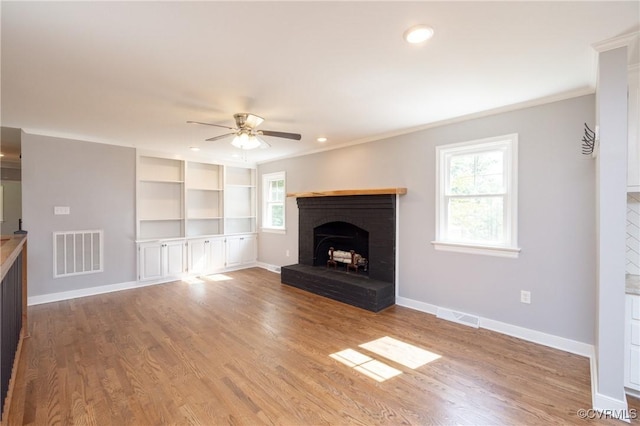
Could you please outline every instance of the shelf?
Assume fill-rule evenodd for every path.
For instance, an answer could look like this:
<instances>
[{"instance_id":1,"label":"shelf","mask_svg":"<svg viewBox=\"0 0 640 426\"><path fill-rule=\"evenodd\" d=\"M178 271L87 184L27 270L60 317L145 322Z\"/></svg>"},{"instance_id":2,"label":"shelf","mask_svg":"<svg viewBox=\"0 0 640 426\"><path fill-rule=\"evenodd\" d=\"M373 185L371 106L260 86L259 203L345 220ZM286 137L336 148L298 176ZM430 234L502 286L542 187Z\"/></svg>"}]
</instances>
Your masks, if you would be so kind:
<instances>
[{"instance_id":1,"label":"shelf","mask_svg":"<svg viewBox=\"0 0 640 426\"><path fill-rule=\"evenodd\" d=\"M255 170L246 168L234 167L226 167L226 175L225 186L255 186Z\"/></svg>"},{"instance_id":2,"label":"shelf","mask_svg":"<svg viewBox=\"0 0 640 426\"><path fill-rule=\"evenodd\" d=\"M168 220L144 220L139 222L139 234L138 239L142 240L146 239L165 238L178 238L183 236L183 227L184 221L181 219Z\"/></svg>"},{"instance_id":3,"label":"shelf","mask_svg":"<svg viewBox=\"0 0 640 426\"><path fill-rule=\"evenodd\" d=\"M222 190L222 174L223 166L214 164L195 162L187 162L186 167L186 180L188 184L187 187L190 189L217 190Z\"/></svg>"},{"instance_id":4,"label":"shelf","mask_svg":"<svg viewBox=\"0 0 640 426\"><path fill-rule=\"evenodd\" d=\"M174 184L141 182L138 191L138 202L137 207L138 217L149 218L159 215L163 217L178 218L184 217L183 206L183 190L182 185L176 185Z\"/></svg>"},{"instance_id":5,"label":"shelf","mask_svg":"<svg viewBox=\"0 0 640 426\"><path fill-rule=\"evenodd\" d=\"M179 160L143 156L139 156L137 175L139 181L158 181L181 182L184 180L183 171L183 162Z\"/></svg>"},{"instance_id":6,"label":"shelf","mask_svg":"<svg viewBox=\"0 0 640 426\"><path fill-rule=\"evenodd\" d=\"M255 169L140 155L137 162L137 241L173 238L193 238L205 235L219 235L255 232L257 220L256 215L256 173Z\"/></svg>"},{"instance_id":7,"label":"shelf","mask_svg":"<svg viewBox=\"0 0 640 426\"><path fill-rule=\"evenodd\" d=\"M286 194L287 197L305 198L312 197L339 196L366 195L405 195L407 192L407 188L400 187L398 188L389 188L367 189L341 190L321 191L289 193Z\"/></svg>"},{"instance_id":8,"label":"shelf","mask_svg":"<svg viewBox=\"0 0 640 426\"><path fill-rule=\"evenodd\" d=\"M197 217L191 216L186 219L191 220L220 220L224 218L220 216L202 217Z\"/></svg>"},{"instance_id":9,"label":"shelf","mask_svg":"<svg viewBox=\"0 0 640 426\"><path fill-rule=\"evenodd\" d=\"M187 222L187 237L195 237L205 235L214 235L223 233L223 221L220 217L215 219L192 219Z\"/></svg>"},{"instance_id":10,"label":"shelf","mask_svg":"<svg viewBox=\"0 0 640 426\"><path fill-rule=\"evenodd\" d=\"M184 183L184 181L178 180L169 180L151 179L140 179L139 182L144 183L151 183L170 184L180 184Z\"/></svg>"},{"instance_id":11,"label":"shelf","mask_svg":"<svg viewBox=\"0 0 640 426\"><path fill-rule=\"evenodd\" d=\"M255 232L255 217L228 217L225 221L225 234L251 233Z\"/></svg>"}]
</instances>

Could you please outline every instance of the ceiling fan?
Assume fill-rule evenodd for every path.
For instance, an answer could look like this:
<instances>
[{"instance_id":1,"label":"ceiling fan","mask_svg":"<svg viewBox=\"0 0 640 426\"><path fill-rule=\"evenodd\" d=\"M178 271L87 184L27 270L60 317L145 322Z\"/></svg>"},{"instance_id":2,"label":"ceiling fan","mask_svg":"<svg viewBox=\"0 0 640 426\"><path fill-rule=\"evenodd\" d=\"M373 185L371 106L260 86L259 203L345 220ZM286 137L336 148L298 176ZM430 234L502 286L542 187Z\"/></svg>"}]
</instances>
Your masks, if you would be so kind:
<instances>
[{"instance_id":1,"label":"ceiling fan","mask_svg":"<svg viewBox=\"0 0 640 426\"><path fill-rule=\"evenodd\" d=\"M187 123L198 124L219 127L231 130L233 132L206 139L206 141L213 141L225 138L234 134L231 144L236 147L245 150L253 149L258 147L267 148L271 146L269 143L259 138L258 136L269 136L297 140L302 139L300 134L266 130L256 130L255 128L262 123L264 119L256 115L248 113L235 113L234 118L236 123L236 127L232 127L216 124L193 121L187 121Z\"/></svg>"}]
</instances>

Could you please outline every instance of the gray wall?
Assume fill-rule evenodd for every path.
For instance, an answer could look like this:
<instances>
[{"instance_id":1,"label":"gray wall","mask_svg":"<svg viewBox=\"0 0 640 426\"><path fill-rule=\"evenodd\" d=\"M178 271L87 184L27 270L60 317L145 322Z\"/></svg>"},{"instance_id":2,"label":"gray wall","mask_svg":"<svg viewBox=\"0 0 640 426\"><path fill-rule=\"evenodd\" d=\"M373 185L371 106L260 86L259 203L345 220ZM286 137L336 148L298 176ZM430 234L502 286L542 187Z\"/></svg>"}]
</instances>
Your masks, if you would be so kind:
<instances>
[{"instance_id":1,"label":"gray wall","mask_svg":"<svg viewBox=\"0 0 640 426\"><path fill-rule=\"evenodd\" d=\"M28 233L29 260L28 264L29 284L29 297L104 285L136 281L135 224L135 149L22 133L22 164L23 224ZM104 271L100 273L53 279L52 232L73 230L104 229ZM69 206L72 214L55 216L53 212L54 206Z\"/></svg>"},{"instance_id":2,"label":"gray wall","mask_svg":"<svg viewBox=\"0 0 640 426\"><path fill-rule=\"evenodd\" d=\"M581 154L583 123L593 124L595 117L594 96L590 95L447 125L375 142L259 165L258 174L287 171L287 192L386 187L408 187L408 193L400 198L399 266L399 296L430 304L454 309L519 326L590 344L594 342L595 274L594 160ZM519 133L519 246L523 249L518 259L435 251L430 242L435 238L435 146L508 134ZM297 262L297 206L294 199L287 199L287 231L285 235L260 233L259 261L280 266ZM522 289L531 291L532 304L519 303Z\"/></svg>"}]
</instances>

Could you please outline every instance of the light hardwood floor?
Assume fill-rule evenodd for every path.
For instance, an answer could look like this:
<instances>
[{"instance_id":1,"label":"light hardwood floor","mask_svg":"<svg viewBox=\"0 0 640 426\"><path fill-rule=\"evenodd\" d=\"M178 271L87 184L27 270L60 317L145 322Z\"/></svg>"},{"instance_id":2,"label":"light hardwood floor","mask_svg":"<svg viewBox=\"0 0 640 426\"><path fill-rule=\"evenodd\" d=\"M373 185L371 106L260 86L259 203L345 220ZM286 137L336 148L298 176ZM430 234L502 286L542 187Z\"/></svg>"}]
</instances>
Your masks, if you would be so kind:
<instances>
[{"instance_id":1,"label":"light hardwood floor","mask_svg":"<svg viewBox=\"0 0 640 426\"><path fill-rule=\"evenodd\" d=\"M502 424L588 424L576 415L578 410L591 408L589 365L588 359L484 330L478 330L437 319L431 315L396 306L375 314L280 284L279 275L260 269L250 269L226 274L231 280L194 283L179 282L29 307L31 337L25 341L8 424L93 424L97 425L222 424L363 424ZM414 370L364 350L357 345L388 336L441 355L438 359ZM403 372L380 383L331 358L329 354L352 348ZM616 419L588 423L621 424ZM630 407L640 409L637 399Z\"/></svg>"}]
</instances>

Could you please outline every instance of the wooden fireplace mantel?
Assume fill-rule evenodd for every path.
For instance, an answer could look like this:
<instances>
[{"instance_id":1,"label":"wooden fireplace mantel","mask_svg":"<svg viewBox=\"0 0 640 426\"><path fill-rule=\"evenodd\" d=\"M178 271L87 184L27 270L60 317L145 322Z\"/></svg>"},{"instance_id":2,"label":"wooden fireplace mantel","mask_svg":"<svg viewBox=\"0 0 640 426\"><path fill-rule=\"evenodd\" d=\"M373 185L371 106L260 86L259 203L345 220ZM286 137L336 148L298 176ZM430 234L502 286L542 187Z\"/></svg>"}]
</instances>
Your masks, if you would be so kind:
<instances>
[{"instance_id":1,"label":"wooden fireplace mantel","mask_svg":"<svg viewBox=\"0 0 640 426\"><path fill-rule=\"evenodd\" d=\"M363 189L340 190L320 191L305 192L287 193L287 197L303 198L310 197L340 196L367 195L403 195L407 193L407 188L400 187L398 188L385 188Z\"/></svg>"}]
</instances>

